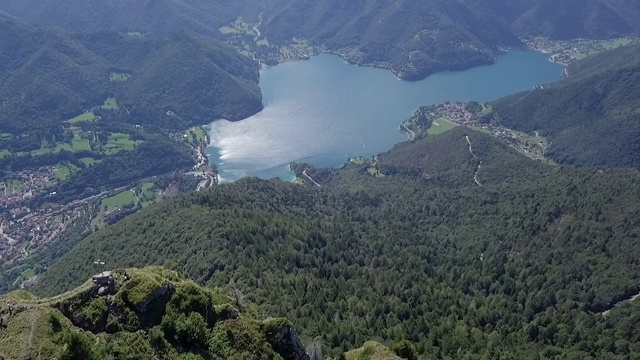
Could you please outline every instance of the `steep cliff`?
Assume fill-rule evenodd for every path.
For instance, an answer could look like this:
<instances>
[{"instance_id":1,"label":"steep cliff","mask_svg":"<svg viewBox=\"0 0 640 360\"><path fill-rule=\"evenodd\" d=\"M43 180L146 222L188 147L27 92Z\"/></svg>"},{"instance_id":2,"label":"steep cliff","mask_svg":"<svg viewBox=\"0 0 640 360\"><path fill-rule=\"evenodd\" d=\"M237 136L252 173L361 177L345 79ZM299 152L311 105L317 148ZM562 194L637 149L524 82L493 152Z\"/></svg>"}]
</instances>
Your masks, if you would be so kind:
<instances>
[{"instance_id":1,"label":"steep cliff","mask_svg":"<svg viewBox=\"0 0 640 360\"><path fill-rule=\"evenodd\" d=\"M69 292L50 298L37 299L27 292L14 292L1 297L0 359L30 358L95 359L113 358L166 359L238 358L300 360L310 359L292 323L284 319L257 320L236 310L240 307L220 291L203 288L191 281L181 278L177 273L158 267L120 270L100 276Z\"/></svg>"}]
</instances>

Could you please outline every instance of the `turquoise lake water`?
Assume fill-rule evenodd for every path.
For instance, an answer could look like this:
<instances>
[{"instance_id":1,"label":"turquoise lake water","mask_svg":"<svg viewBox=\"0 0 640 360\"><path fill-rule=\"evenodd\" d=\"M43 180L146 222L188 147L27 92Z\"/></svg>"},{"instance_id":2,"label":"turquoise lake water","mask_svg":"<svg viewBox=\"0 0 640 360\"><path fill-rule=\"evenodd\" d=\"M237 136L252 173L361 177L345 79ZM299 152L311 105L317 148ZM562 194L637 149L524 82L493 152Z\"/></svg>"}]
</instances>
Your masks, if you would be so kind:
<instances>
[{"instance_id":1,"label":"turquoise lake water","mask_svg":"<svg viewBox=\"0 0 640 360\"><path fill-rule=\"evenodd\" d=\"M350 65L334 55L319 55L307 61L286 63L262 69L260 83L263 94L264 110L248 119L236 122L219 120L209 125L211 143L207 150L211 162L217 166L222 181L232 181L245 176L255 176L266 179L276 177L289 181L293 177L287 166L292 161L305 162L324 167L340 167L351 157L375 155L388 150L395 144L406 140L407 136L398 126L419 107L449 101L489 101L520 91L532 89L536 85L552 82L560 78L563 66L548 61L548 55L531 51L511 50L499 56L495 64L478 67L466 71L437 73L419 82L400 81L387 70Z\"/></svg>"}]
</instances>

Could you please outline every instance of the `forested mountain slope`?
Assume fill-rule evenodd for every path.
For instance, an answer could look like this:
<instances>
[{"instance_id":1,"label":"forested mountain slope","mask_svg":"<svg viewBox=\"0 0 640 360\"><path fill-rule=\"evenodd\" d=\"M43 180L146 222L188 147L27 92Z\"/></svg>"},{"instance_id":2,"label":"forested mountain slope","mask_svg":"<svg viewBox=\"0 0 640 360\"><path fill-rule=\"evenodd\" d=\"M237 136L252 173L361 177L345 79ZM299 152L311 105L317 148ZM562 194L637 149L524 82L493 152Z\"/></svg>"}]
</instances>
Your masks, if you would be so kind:
<instances>
[{"instance_id":1,"label":"forested mountain slope","mask_svg":"<svg viewBox=\"0 0 640 360\"><path fill-rule=\"evenodd\" d=\"M40 26L60 28L76 32L83 31L91 32L102 31L143 32L156 37L164 37L180 31L186 28L206 35L217 35L219 27L233 21L238 15L258 17L262 5L251 1L199 0L143 0L139 1L117 0L103 0L98 7L95 3L78 0L66 0L62 6L58 0L32 1L3 0L0 4L0 9L26 22Z\"/></svg>"},{"instance_id":2,"label":"forested mountain slope","mask_svg":"<svg viewBox=\"0 0 640 360\"><path fill-rule=\"evenodd\" d=\"M0 296L2 320L0 335L0 355L4 359L115 359L267 359L304 360L309 358L292 324L285 319L255 320L250 312L240 312L241 307L221 289L205 289L171 271L156 266L142 269L120 269L110 273L111 278L103 275L98 283L89 281L72 291L49 298L38 299L23 290Z\"/></svg>"},{"instance_id":3,"label":"forested mountain slope","mask_svg":"<svg viewBox=\"0 0 640 360\"><path fill-rule=\"evenodd\" d=\"M619 318L615 309L607 318L597 314L640 291L638 254L640 174L637 170L604 170L546 166L521 156L491 137L460 126L444 134L407 144L379 157L378 169L387 176L372 177L368 165L353 164L325 175L322 188L248 178L151 207L87 238L45 274L39 291L47 293L79 283L92 269L94 257L106 259L113 268L154 263L182 271L204 284L235 283L245 289L264 312L292 318L305 338L320 337L334 355L361 345L368 339L381 338L390 343L405 338L415 342L420 353L436 358L554 358L562 355L572 358L621 359L640 349L632 319ZM474 173L483 186L475 184Z\"/></svg>"},{"instance_id":4,"label":"forested mountain slope","mask_svg":"<svg viewBox=\"0 0 640 360\"><path fill-rule=\"evenodd\" d=\"M571 65L568 69L568 77L542 89L537 89L507 97L493 103L494 112L492 120L510 127L528 132L539 131L550 138L552 144L547 154L556 161L564 164L610 166L623 166L640 167L640 115L638 111L640 104L640 46L629 46L597 55Z\"/></svg>"},{"instance_id":5,"label":"forested mountain slope","mask_svg":"<svg viewBox=\"0 0 640 360\"><path fill-rule=\"evenodd\" d=\"M323 45L328 49L339 52L351 62L389 67L399 76L406 79L417 79L438 71L464 68L494 61L494 49L499 45L516 45L520 42L507 26L481 6L458 1L431 0L427 1L406 0L394 2L375 0L348 2L337 0L314 1L299 0L295 1L283 1L269 10L269 15L265 20L265 35L283 42L294 36L310 39L312 43Z\"/></svg>"},{"instance_id":6,"label":"forested mountain slope","mask_svg":"<svg viewBox=\"0 0 640 360\"><path fill-rule=\"evenodd\" d=\"M638 34L640 30L640 1L634 0L566 0L562 1L548 0L489 0L482 3L510 23L517 32L531 36L543 36L555 39L598 38L617 37L632 34Z\"/></svg>"},{"instance_id":7,"label":"forested mountain slope","mask_svg":"<svg viewBox=\"0 0 640 360\"><path fill-rule=\"evenodd\" d=\"M94 104L103 103L108 81L108 66L78 41L65 35L41 31L19 23L7 17L0 15L0 24L2 28L1 53L3 66L0 75L0 96L3 100L0 118L0 132L17 133L21 130L27 129L42 121L50 122L55 119L60 122L76 115Z\"/></svg>"},{"instance_id":8,"label":"forested mountain slope","mask_svg":"<svg viewBox=\"0 0 640 360\"><path fill-rule=\"evenodd\" d=\"M3 100L0 118L0 131L16 135L27 129L58 124L102 103L109 96L115 97L123 108L132 108L156 117L169 109L199 125L221 117L241 119L261 110L261 97L258 85L258 65L226 46L190 33L177 34L166 40L153 40L127 35L106 32L93 35L74 36L61 33L38 30L19 23L8 17L0 15L2 66L0 70L0 96ZM125 74L127 81L112 81L112 73Z\"/></svg>"}]
</instances>

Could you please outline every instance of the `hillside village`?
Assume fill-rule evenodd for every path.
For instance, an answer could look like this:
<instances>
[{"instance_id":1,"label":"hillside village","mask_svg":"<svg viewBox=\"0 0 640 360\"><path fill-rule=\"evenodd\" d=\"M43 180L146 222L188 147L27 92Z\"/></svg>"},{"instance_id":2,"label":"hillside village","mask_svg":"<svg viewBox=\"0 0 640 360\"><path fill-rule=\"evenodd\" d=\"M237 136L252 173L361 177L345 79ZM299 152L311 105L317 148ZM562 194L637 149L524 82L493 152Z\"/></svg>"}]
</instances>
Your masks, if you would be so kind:
<instances>
[{"instance_id":1,"label":"hillside village","mask_svg":"<svg viewBox=\"0 0 640 360\"><path fill-rule=\"evenodd\" d=\"M46 203L46 197L56 194L47 192L47 188L56 181L56 166L45 166L34 170L24 170L14 174L12 181L0 183L0 210L9 215L0 222L0 259L7 266L25 258L32 252L38 250L54 241L84 216L91 212L91 206L95 200L107 197L125 189L121 187L97 195L75 200L65 204ZM45 205L41 207L34 206L35 199L45 199Z\"/></svg>"},{"instance_id":2,"label":"hillside village","mask_svg":"<svg viewBox=\"0 0 640 360\"><path fill-rule=\"evenodd\" d=\"M444 131L453 126L467 126L479 131L488 133L504 141L517 151L531 158L545 162L550 161L543 156L550 145L549 141L538 133L528 134L516 131L490 121L492 109L485 103L478 112L470 110L469 104L460 102L448 102L431 106L418 110L416 115L405 122L401 128L408 132L410 136L415 137L425 133L435 134ZM421 115L423 117L422 121L418 121Z\"/></svg>"},{"instance_id":3,"label":"hillside village","mask_svg":"<svg viewBox=\"0 0 640 360\"><path fill-rule=\"evenodd\" d=\"M530 39L523 39L523 43L530 49L550 54L549 61L567 65L591 55L623 46L640 43L640 39L633 37L626 37L601 40L595 39L584 39L562 40L555 41L544 38L539 37Z\"/></svg>"},{"instance_id":4,"label":"hillside village","mask_svg":"<svg viewBox=\"0 0 640 360\"><path fill-rule=\"evenodd\" d=\"M61 163L54 166L43 166L21 170L12 173L0 183L0 214L4 214L0 219L0 261L6 269L24 262L29 256L42 250L63 237L68 237L71 229L83 237L100 228L124 217L163 198L175 196L183 190L174 180L160 181L153 179L143 179L130 185L107 189L97 194L62 203L55 201L47 201L47 198L55 196L54 186L69 177L76 170L70 163ZM200 190L218 183L214 171L207 165L208 159L204 152L207 142L206 134L194 128L183 133L170 135L174 140L187 142L197 162L193 169L183 175L194 179L191 186L189 181L185 186L190 190ZM25 280L32 284L35 276L21 277L14 280L14 286Z\"/></svg>"}]
</instances>

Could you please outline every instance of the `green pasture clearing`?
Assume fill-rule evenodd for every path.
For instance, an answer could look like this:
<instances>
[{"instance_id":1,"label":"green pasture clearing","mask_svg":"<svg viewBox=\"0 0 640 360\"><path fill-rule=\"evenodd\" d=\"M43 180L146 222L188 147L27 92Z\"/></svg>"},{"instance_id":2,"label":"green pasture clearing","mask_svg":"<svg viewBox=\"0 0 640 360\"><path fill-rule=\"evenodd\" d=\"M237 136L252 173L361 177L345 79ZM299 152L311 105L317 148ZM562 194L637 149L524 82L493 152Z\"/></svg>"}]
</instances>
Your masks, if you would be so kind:
<instances>
[{"instance_id":1,"label":"green pasture clearing","mask_svg":"<svg viewBox=\"0 0 640 360\"><path fill-rule=\"evenodd\" d=\"M357 165L362 165L366 163L366 159L363 157L360 157L356 158L350 159L350 162Z\"/></svg>"},{"instance_id":2,"label":"green pasture clearing","mask_svg":"<svg viewBox=\"0 0 640 360\"><path fill-rule=\"evenodd\" d=\"M22 279L26 280L35 276L36 274L34 269L32 268L31 268L22 272L21 275Z\"/></svg>"},{"instance_id":3,"label":"green pasture clearing","mask_svg":"<svg viewBox=\"0 0 640 360\"><path fill-rule=\"evenodd\" d=\"M577 50L571 52L571 56L579 60L583 59L591 55L607 50L611 50L623 46L629 45L636 41L638 41L628 37L619 38L604 40L577 40L577 45L572 44L570 41L564 42L560 42L560 44L566 47L572 47Z\"/></svg>"},{"instance_id":4,"label":"green pasture clearing","mask_svg":"<svg viewBox=\"0 0 640 360\"><path fill-rule=\"evenodd\" d=\"M244 22L241 17L238 17L235 22L227 26L224 26L218 29L222 34L229 35L237 34L252 35L257 35L253 29L253 25L248 23Z\"/></svg>"},{"instance_id":5,"label":"green pasture clearing","mask_svg":"<svg viewBox=\"0 0 640 360\"><path fill-rule=\"evenodd\" d=\"M141 187L140 195L138 195L143 207L146 207L153 204L157 201L157 195L155 191L156 184L153 182L145 182Z\"/></svg>"},{"instance_id":6,"label":"green pasture clearing","mask_svg":"<svg viewBox=\"0 0 640 360\"><path fill-rule=\"evenodd\" d=\"M58 143L55 147L51 147L48 143L43 143L40 149L35 150L31 151L31 155L34 156L47 154L54 153L58 153L62 150L71 152L82 151L91 151L90 145L88 140L80 138L75 138L69 143Z\"/></svg>"},{"instance_id":7,"label":"green pasture clearing","mask_svg":"<svg viewBox=\"0 0 640 360\"><path fill-rule=\"evenodd\" d=\"M102 109L109 110L116 109L118 106L118 104L115 98L114 97L110 97L106 99L104 103L101 107Z\"/></svg>"},{"instance_id":8,"label":"green pasture clearing","mask_svg":"<svg viewBox=\"0 0 640 360\"><path fill-rule=\"evenodd\" d=\"M73 138L71 144L74 151L91 151L89 140L80 138Z\"/></svg>"},{"instance_id":9,"label":"green pasture clearing","mask_svg":"<svg viewBox=\"0 0 640 360\"><path fill-rule=\"evenodd\" d=\"M252 57L252 53L249 51L241 49L238 49L239 53L245 56L250 58Z\"/></svg>"},{"instance_id":10,"label":"green pasture clearing","mask_svg":"<svg viewBox=\"0 0 640 360\"><path fill-rule=\"evenodd\" d=\"M31 151L31 155L35 156L53 153L58 153L62 150L73 152L74 150L72 144L66 143L57 144L55 147L49 147L48 144L43 143L41 148L36 150Z\"/></svg>"},{"instance_id":11,"label":"green pasture clearing","mask_svg":"<svg viewBox=\"0 0 640 360\"><path fill-rule=\"evenodd\" d=\"M196 145L203 143L207 141L207 136L205 132L202 128L198 127L193 127L183 132L186 136L185 140L191 144Z\"/></svg>"},{"instance_id":12,"label":"green pasture clearing","mask_svg":"<svg viewBox=\"0 0 640 360\"><path fill-rule=\"evenodd\" d=\"M236 34L245 33L233 27L228 26L224 26L219 29L219 30L221 33L225 35Z\"/></svg>"},{"instance_id":13,"label":"green pasture clearing","mask_svg":"<svg viewBox=\"0 0 640 360\"><path fill-rule=\"evenodd\" d=\"M130 204L135 204L136 200L135 194L130 190L126 190L111 197L104 199L101 203L102 206L108 208L123 207Z\"/></svg>"},{"instance_id":14,"label":"green pasture clearing","mask_svg":"<svg viewBox=\"0 0 640 360\"><path fill-rule=\"evenodd\" d=\"M153 190L156 185L154 182L145 182L142 186L142 196L147 196L147 195L151 196L154 194Z\"/></svg>"},{"instance_id":15,"label":"green pasture clearing","mask_svg":"<svg viewBox=\"0 0 640 360\"><path fill-rule=\"evenodd\" d=\"M370 175L374 177L380 178L385 176L384 174L379 171L376 167L369 167L367 170Z\"/></svg>"},{"instance_id":16,"label":"green pasture clearing","mask_svg":"<svg viewBox=\"0 0 640 360\"><path fill-rule=\"evenodd\" d=\"M431 126L428 130L428 134L432 135L436 135L441 134L452 129L456 127L457 125L448 119L444 117L437 118L439 119L434 120Z\"/></svg>"},{"instance_id":17,"label":"green pasture clearing","mask_svg":"<svg viewBox=\"0 0 640 360\"><path fill-rule=\"evenodd\" d=\"M69 118L66 122L70 123L87 122L91 122L96 121L97 117L96 116L93 112L87 112L70 119Z\"/></svg>"},{"instance_id":18,"label":"green pasture clearing","mask_svg":"<svg viewBox=\"0 0 640 360\"><path fill-rule=\"evenodd\" d=\"M0 139L10 139L14 136L12 134L6 133L0 133Z\"/></svg>"},{"instance_id":19,"label":"green pasture clearing","mask_svg":"<svg viewBox=\"0 0 640 360\"><path fill-rule=\"evenodd\" d=\"M74 172L78 169L75 165L68 163L66 164L61 164L57 165L54 171L55 178L61 181L67 180L71 175Z\"/></svg>"},{"instance_id":20,"label":"green pasture clearing","mask_svg":"<svg viewBox=\"0 0 640 360\"><path fill-rule=\"evenodd\" d=\"M110 77L110 81L113 82L124 82L128 81L131 77L131 75L126 73L123 73L111 72Z\"/></svg>"},{"instance_id":21,"label":"green pasture clearing","mask_svg":"<svg viewBox=\"0 0 640 360\"><path fill-rule=\"evenodd\" d=\"M88 166L90 166L100 162L102 160L97 160L93 158L89 157L87 157L79 159L79 161Z\"/></svg>"},{"instance_id":22,"label":"green pasture clearing","mask_svg":"<svg viewBox=\"0 0 640 360\"><path fill-rule=\"evenodd\" d=\"M4 157L5 156L9 155L12 153L9 150L3 149L1 150L0 151L0 158Z\"/></svg>"},{"instance_id":23,"label":"green pasture clearing","mask_svg":"<svg viewBox=\"0 0 640 360\"><path fill-rule=\"evenodd\" d=\"M57 180L63 181L69 178L71 173L70 172L68 168L64 166L59 166L55 168L54 174Z\"/></svg>"},{"instance_id":24,"label":"green pasture clearing","mask_svg":"<svg viewBox=\"0 0 640 360\"><path fill-rule=\"evenodd\" d=\"M488 104L484 103L480 105L482 105L482 109L478 115L479 116L484 116L491 113L493 110L492 106Z\"/></svg>"},{"instance_id":25,"label":"green pasture clearing","mask_svg":"<svg viewBox=\"0 0 640 360\"><path fill-rule=\"evenodd\" d=\"M125 150L133 150L137 144L144 142L132 140L129 134L121 133L111 133L106 145L103 146L103 151L107 154L113 154Z\"/></svg>"},{"instance_id":26,"label":"green pasture clearing","mask_svg":"<svg viewBox=\"0 0 640 360\"><path fill-rule=\"evenodd\" d=\"M520 131L512 130L512 131L517 137L520 142L524 143L528 143L532 145L536 144L534 145L548 146L549 142L545 137L534 135L536 134L528 134Z\"/></svg>"},{"instance_id":27,"label":"green pasture clearing","mask_svg":"<svg viewBox=\"0 0 640 360\"><path fill-rule=\"evenodd\" d=\"M268 46L270 45L269 41L265 38L263 39L261 39L256 42L257 45L260 46Z\"/></svg>"},{"instance_id":28,"label":"green pasture clearing","mask_svg":"<svg viewBox=\"0 0 640 360\"><path fill-rule=\"evenodd\" d=\"M604 48L608 50L618 48L616 47L624 46L628 45L632 43L632 39L627 37L623 38L620 38L607 40L604 44L603 43Z\"/></svg>"},{"instance_id":29,"label":"green pasture clearing","mask_svg":"<svg viewBox=\"0 0 640 360\"><path fill-rule=\"evenodd\" d=\"M471 126L470 128L479 132L484 133L489 135L493 135L492 134L491 130L484 128L480 126L474 125L475 126Z\"/></svg>"},{"instance_id":30,"label":"green pasture clearing","mask_svg":"<svg viewBox=\"0 0 640 360\"><path fill-rule=\"evenodd\" d=\"M7 190L8 193L11 193L17 190L19 190L23 183L21 180L15 179L11 179L6 182Z\"/></svg>"}]
</instances>

